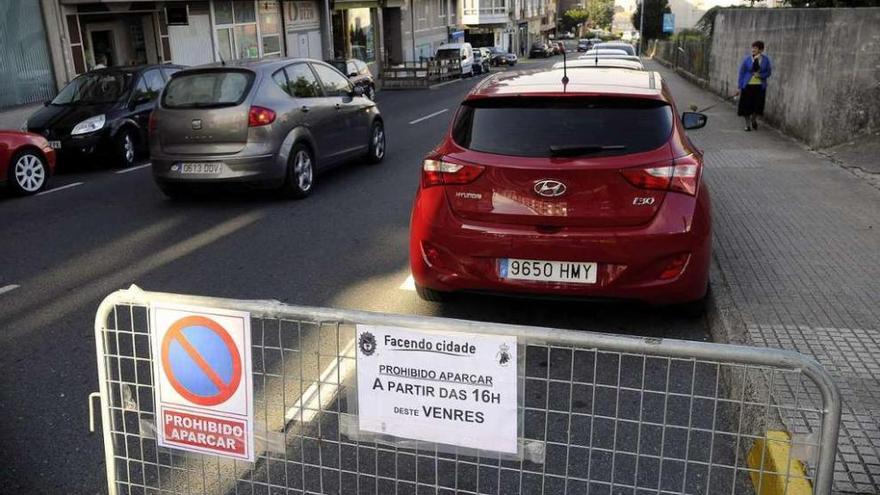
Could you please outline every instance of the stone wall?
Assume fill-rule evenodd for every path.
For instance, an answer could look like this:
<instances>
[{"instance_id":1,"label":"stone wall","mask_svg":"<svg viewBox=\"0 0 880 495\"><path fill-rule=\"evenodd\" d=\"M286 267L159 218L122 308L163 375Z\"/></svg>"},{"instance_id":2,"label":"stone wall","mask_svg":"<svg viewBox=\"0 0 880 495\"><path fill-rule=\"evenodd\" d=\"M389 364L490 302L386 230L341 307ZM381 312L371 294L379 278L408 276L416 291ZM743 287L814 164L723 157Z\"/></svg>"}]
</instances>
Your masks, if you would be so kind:
<instances>
[{"instance_id":1,"label":"stone wall","mask_svg":"<svg viewBox=\"0 0 880 495\"><path fill-rule=\"evenodd\" d=\"M736 91L738 67L754 40L764 40L767 55L772 59L774 66L768 89L765 119L775 126L815 147L826 147L852 140L853 136L880 128L880 8L854 9L738 9L722 10L717 16L712 45L712 57L709 74L709 85L715 91L727 97Z\"/></svg>"}]
</instances>

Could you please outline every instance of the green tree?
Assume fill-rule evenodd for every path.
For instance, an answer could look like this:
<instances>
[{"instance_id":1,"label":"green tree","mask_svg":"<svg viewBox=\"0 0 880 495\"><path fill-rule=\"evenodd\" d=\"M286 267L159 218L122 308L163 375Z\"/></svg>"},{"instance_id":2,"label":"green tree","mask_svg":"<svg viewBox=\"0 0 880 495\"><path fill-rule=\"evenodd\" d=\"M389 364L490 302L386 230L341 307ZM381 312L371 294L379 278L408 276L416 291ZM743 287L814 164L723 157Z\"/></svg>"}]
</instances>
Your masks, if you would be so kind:
<instances>
[{"instance_id":1,"label":"green tree","mask_svg":"<svg viewBox=\"0 0 880 495\"><path fill-rule=\"evenodd\" d=\"M578 25L587 22L589 15L585 9L577 8L573 8L564 13L561 20L561 24L564 32L575 31Z\"/></svg>"},{"instance_id":2,"label":"green tree","mask_svg":"<svg viewBox=\"0 0 880 495\"><path fill-rule=\"evenodd\" d=\"M586 0L586 9L590 23L594 27L610 30L614 14L614 0Z\"/></svg>"},{"instance_id":3,"label":"green tree","mask_svg":"<svg viewBox=\"0 0 880 495\"><path fill-rule=\"evenodd\" d=\"M668 35L662 32L663 13L672 13L667 0L642 0L638 5L631 18L633 24L636 29L639 29L641 24L642 3L645 7L644 32L640 32L641 39L645 42L652 39L666 38Z\"/></svg>"}]
</instances>

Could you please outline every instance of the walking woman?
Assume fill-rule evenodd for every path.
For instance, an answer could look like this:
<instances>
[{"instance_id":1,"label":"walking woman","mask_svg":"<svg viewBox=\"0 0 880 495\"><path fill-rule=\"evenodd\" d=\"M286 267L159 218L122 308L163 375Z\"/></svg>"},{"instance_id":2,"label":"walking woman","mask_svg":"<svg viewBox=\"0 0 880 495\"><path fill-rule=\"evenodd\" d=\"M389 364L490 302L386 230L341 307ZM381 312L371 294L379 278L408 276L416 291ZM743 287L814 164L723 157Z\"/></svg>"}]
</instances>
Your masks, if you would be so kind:
<instances>
[{"instance_id":1,"label":"walking woman","mask_svg":"<svg viewBox=\"0 0 880 495\"><path fill-rule=\"evenodd\" d=\"M763 114L765 103L765 97L767 85L767 79L771 76L772 68L770 59L764 53L764 41L754 41L751 46L751 54L746 56L739 67L738 88L737 94L739 95L738 115L744 117L746 122L745 131L756 130L758 126L757 117Z\"/></svg>"}]
</instances>

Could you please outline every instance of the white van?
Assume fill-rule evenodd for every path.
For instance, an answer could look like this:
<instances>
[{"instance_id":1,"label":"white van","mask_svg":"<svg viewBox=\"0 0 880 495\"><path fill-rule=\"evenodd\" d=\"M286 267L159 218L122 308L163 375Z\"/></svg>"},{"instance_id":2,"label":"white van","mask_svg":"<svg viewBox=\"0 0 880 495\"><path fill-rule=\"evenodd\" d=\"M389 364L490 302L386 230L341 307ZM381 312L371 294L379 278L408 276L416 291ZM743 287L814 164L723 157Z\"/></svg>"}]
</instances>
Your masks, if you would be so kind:
<instances>
[{"instance_id":1,"label":"white van","mask_svg":"<svg viewBox=\"0 0 880 495\"><path fill-rule=\"evenodd\" d=\"M473 67L474 61L473 48L470 43L450 43L441 45L438 49L435 58L438 59L459 59L461 63L462 77L473 75Z\"/></svg>"}]
</instances>

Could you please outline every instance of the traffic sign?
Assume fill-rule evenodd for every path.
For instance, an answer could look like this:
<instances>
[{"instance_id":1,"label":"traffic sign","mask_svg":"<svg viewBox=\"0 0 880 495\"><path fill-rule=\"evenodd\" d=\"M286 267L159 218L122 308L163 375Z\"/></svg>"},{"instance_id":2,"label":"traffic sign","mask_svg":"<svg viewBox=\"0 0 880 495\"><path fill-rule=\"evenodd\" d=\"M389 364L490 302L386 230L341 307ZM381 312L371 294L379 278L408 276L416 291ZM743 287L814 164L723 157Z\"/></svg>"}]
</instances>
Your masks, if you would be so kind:
<instances>
[{"instance_id":1,"label":"traffic sign","mask_svg":"<svg viewBox=\"0 0 880 495\"><path fill-rule=\"evenodd\" d=\"M154 374L156 381L154 397L159 445L197 452L214 454L253 461L253 391L251 373L250 334L250 315L245 312L177 305L155 304L150 308Z\"/></svg>"},{"instance_id":2,"label":"traffic sign","mask_svg":"<svg viewBox=\"0 0 880 495\"><path fill-rule=\"evenodd\" d=\"M191 316L182 318L173 324L163 339L162 348L162 364L174 389L183 397L196 404L209 406L223 403L235 393L241 380L241 360L231 336L213 320L202 316Z\"/></svg>"}]
</instances>

